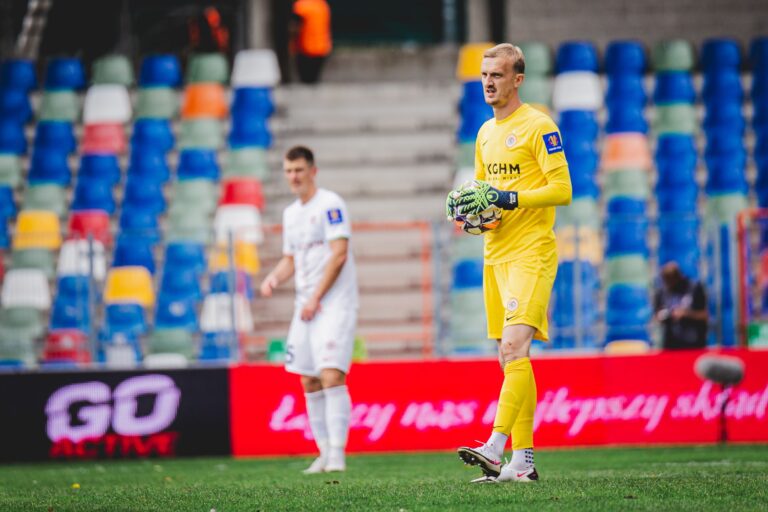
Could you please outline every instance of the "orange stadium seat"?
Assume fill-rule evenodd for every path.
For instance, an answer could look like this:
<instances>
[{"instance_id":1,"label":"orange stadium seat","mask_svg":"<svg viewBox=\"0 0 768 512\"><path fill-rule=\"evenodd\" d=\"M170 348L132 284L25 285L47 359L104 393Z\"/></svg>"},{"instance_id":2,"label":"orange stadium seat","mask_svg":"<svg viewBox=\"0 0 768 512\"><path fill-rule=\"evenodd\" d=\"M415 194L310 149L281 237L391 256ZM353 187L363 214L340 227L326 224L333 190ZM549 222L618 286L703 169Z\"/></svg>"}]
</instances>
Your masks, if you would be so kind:
<instances>
[{"instance_id":1,"label":"orange stadium seat","mask_svg":"<svg viewBox=\"0 0 768 512\"><path fill-rule=\"evenodd\" d=\"M185 90L181 114L184 119L201 117L222 119L227 116L228 110L223 85L216 83L195 83L187 86Z\"/></svg>"},{"instance_id":2,"label":"orange stadium seat","mask_svg":"<svg viewBox=\"0 0 768 512\"><path fill-rule=\"evenodd\" d=\"M651 157L647 137L645 134L634 132L627 133L619 133L607 135L604 140L604 144L601 162L601 168L604 170L613 170L630 168L639 169L651 169Z\"/></svg>"}]
</instances>

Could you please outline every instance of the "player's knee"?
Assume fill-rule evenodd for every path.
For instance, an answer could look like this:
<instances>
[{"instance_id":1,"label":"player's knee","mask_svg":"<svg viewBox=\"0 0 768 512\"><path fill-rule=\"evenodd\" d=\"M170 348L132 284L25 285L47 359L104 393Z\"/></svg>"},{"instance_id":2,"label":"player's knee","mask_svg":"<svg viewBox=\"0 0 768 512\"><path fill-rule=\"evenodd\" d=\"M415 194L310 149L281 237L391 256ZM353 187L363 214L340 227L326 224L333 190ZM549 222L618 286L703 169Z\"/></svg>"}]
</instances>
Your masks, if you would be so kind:
<instances>
[{"instance_id":1,"label":"player's knee","mask_svg":"<svg viewBox=\"0 0 768 512\"><path fill-rule=\"evenodd\" d=\"M311 393L319 391L323 388L320 378L311 376L301 376L301 383L305 393Z\"/></svg>"},{"instance_id":2,"label":"player's knee","mask_svg":"<svg viewBox=\"0 0 768 512\"><path fill-rule=\"evenodd\" d=\"M346 381L346 377L345 373L337 369L328 368L321 371L320 378L322 388L327 388L340 386L345 385Z\"/></svg>"}]
</instances>

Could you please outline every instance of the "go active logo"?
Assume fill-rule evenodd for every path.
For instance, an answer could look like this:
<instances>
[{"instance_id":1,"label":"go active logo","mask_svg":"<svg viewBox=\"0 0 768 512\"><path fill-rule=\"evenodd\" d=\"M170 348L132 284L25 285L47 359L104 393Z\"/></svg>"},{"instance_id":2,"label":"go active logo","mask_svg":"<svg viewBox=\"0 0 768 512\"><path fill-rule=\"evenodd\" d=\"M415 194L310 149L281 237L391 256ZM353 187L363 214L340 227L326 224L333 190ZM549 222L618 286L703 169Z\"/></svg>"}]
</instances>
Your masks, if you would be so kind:
<instances>
[{"instance_id":1,"label":"go active logo","mask_svg":"<svg viewBox=\"0 0 768 512\"><path fill-rule=\"evenodd\" d=\"M151 374L131 377L121 382L112 390L109 385L99 381L82 382L61 387L51 394L45 407L47 420L46 433L52 444L49 454L52 458L82 458L142 456L174 456L177 432L164 432L176 419L182 392L168 375Z\"/></svg>"}]
</instances>

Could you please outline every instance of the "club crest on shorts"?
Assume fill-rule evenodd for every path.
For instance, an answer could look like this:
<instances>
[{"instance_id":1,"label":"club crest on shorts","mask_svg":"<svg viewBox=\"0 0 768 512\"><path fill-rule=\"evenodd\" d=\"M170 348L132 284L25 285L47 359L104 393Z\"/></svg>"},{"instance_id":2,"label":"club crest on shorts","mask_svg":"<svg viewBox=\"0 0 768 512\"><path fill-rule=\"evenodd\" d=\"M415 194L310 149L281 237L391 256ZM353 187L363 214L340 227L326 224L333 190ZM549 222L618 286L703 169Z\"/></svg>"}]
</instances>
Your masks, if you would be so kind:
<instances>
[{"instance_id":1,"label":"club crest on shorts","mask_svg":"<svg viewBox=\"0 0 768 512\"><path fill-rule=\"evenodd\" d=\"M511 148L515 145L517 141L517 137L512 133L507 136L505 140L505 144L507 148Z\"/></svg>"},{"instance_id":2,"label":"club crest on shorts","mask_svg":"<svg viewBox=\"0 0 768 512\"><path fill-rule=\"evenodd\" d=\"M515 311L518 308L519 304L518 300L516 298L512 298L506 305L506 309L511 312Z\"/></svg>"}]
</instances>

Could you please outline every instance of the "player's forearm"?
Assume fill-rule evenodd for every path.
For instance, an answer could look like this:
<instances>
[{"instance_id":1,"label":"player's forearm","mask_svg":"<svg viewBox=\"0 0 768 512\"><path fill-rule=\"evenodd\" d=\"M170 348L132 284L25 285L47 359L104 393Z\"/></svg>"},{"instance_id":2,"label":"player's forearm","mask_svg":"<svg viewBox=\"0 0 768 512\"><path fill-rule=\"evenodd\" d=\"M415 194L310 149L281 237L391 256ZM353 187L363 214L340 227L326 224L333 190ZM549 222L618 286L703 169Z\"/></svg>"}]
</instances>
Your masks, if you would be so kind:
<instances>
[{"instance_id":1,"label":"player's forearm","mask_svg":"<svg viewBox=\"0 0 768 512\"><path fill-rule=\"evenodd\" d=\"M287 280L292 277L295 271L293 258L288 256L283 256L276 266L268 275L272 277L277 280L278 284L283 282Z\"/></svg>"},{"instance_id":2,"label":"player's forearm","mask_svg":"<svg viewBox=\"0 0 768 512\"><path fill-rule=\"evenodd\" d=\"M339 254L336 253L332 254L328 263L325 268L323 275L312 296L319 302L333 285L340 274L343 267L347 260L347 256L346 252Z\"/></svg>"},{"instance_id":3,"label":"player's forearm","mask_svg":"<svg viewBox=\"0 0 768 512\"><path fill-rule=\"evenodd\" d=\"M572 188L567 166L563 166L550 172L547 176L548 182L545 186L532 190L519 191L517 199L519 208L539 208L557 206L564 206L571 203L572 195Z\"/></svg>"}]
</instances>

